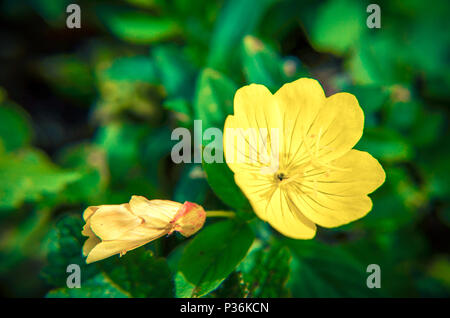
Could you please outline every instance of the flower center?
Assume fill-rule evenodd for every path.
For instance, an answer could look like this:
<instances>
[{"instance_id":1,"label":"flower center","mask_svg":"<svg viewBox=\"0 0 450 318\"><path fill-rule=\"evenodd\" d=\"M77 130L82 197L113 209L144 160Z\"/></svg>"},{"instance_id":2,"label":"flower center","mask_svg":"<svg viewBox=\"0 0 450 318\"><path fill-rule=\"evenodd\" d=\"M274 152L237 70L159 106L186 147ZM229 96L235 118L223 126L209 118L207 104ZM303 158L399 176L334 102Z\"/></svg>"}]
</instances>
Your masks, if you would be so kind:
<instances>
[{"instance_id":1,"label":"flower center","mask_svg":"<svg viewBox=\"0 0 450 318\"><path fill-rule=\"evenodd\" d=\"M277 173L275 175L275 179L281 182L282 181L288 178L286 174L282 172Z\"/></svg>"}]
</instances>

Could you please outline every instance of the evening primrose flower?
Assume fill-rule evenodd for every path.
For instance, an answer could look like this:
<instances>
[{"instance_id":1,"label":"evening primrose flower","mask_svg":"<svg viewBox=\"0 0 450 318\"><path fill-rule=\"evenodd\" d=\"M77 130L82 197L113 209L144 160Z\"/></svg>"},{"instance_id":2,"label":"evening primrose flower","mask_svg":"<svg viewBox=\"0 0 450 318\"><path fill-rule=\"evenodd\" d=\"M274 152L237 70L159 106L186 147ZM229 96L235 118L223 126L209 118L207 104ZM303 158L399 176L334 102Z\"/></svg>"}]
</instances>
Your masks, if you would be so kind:
<instances>
[{"instance_id":1,"label":"evening primrose flower","mask_svg":"<svg viewBox=\"0 0 450 318\"><path fill-rule=\"evenodd\" d=\"M86 263L91 263L118 254L123 255L128 251L132 250L159 238L177 231L187 238L200 230L205 222L206 214L202 207L194 203L187 202L183 204L167 200L149 200L141 196L133 196L128 203L116 205L89 206L82 215L86 223L83 228L82 234L88 237L83 247L83 255L87 256Z\"/></svg>"},{"instance_id":2,"label":"evening primrose flower","mask_svg":"<svg viewBox=\"0 0 450 318\"><path fill-rule=\"evenodd\" d=\"M291 83L285 84L274 95L263 85L252 84L241 88L237 91L234 100L234 114L227 117L224 130L224 152L227 164L234 173L234 180L249 200L257 216L286 236L297 239L309 239L315 237L316 225L328 228L336 227L356 220L366 215L372 209L372 202L368 195L380 186L385 180L385 173L379 162L368 153L352 149L362 136L364 121L364 115L354 95L347 93L339 93L326 97L320 84L315 79L301 78Z\"/></svg>"}]
</instances>

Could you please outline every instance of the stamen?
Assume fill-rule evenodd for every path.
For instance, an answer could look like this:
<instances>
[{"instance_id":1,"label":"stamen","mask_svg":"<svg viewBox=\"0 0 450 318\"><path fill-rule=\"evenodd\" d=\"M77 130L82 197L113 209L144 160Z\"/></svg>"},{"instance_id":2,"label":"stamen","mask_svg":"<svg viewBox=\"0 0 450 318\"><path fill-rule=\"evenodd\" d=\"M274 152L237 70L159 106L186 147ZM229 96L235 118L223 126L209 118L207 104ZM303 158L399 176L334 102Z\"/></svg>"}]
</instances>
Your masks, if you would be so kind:
<instances>
[{"instance_id":1,"label":"stamen","mask_svg":"<svg viewBox=\"0 0 450 318\"><path fill-rule=\"evenodd\" d=\"M305 131L302 131L303 133L304 142L303 143L310 160L298 166L293 170L289 170L289 178L285 177L285 175L280 173L276 175L276 179L280 182L283 181L282 184L284 186L294 181L301 183L301 179L307 177L309 173L304 170L307 166L311 165L315 168L309 171L317 169L324 170L325 175L328 177L331 171L351 171L351 168L345 168L337 167L333 165L329 162L324 162L319 159L319 154L320 150L329 148L329 146L324 146L320 145L322 134L323 136L323 130L320 126L317 136L316 134L310 134L309 137L312 138L316 138L315 142L312 143L312 148L309 144ZM321 174L312 175L312 188L313 194L317 199L318 195L318 184L317 177L323 173L319 173Z\"/></svg>"}]
</instances>

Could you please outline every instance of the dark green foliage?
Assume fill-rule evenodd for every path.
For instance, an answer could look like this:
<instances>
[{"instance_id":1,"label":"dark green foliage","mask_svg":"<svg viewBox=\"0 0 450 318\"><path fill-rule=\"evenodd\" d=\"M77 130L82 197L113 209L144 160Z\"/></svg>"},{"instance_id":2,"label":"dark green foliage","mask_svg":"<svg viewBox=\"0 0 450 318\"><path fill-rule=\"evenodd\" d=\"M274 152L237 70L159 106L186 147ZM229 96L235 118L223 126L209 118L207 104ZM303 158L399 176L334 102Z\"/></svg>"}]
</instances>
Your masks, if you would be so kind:
<instances>
[{"instance_id":1,"label":"dark green foliage","mask_svg":"<svg viewBox=\"0 0 450 318\"><path fill-rule=\"evenodd\" d=\"M47 252L47 264L42 271L42 275L53 287L65 287L68 274L66 271L69 264L75 264L80 266L81 274L81 283L82 285L98 273L98 271L95 265L87 265L81 251L84 241L88 238L81 235L81 230L84 222L79 214L78 216L73 215L64 217L58 221L50 231L45 240L45 248Z\"/></svg>"},{"instance_id":2,"label":"dark green foliage","mask_svg":"<svg viewBox=\"0 0 450 318\"><path fill-rule=\"evenodd\" d=\"M235 0L205 1L175 0L79 1L82 11L81 30L65 28L67 0L4 1L0 14L4 33L0 33L2 68L0 76L0 273L2 296L101 297L448 297L450 293L450 263L448 251L450 212L448 108L450 101L450 82L448 1L377 1L381 8L381 30L366 27L368 1L338 0L315 1L279 0ZM365 218L334 229L319 228L313 241L288 240L256 216L226 163L204 161L176 165L171 159L173 129L184 126L193 134L194 120L202 120L202 133L211 128L223 129L226 117L233 113L233 101L237 88L253 83L266 85L273 94L284 84L304 76L318 79L328 96L338 92L354 93L365 115L364 135L354 148L371 153L381 163L386 173L386 182L370 196L374 206ZM227 221L209 217L202 229L190 239L175 233L125 254L87 265L80 251L84 242L82 213L86 206L127 203L132 195L199 203L207 210L231 210L233 217ZM197 140L204 151L223 159L222 141L219 136ZM69 289L66 284L68 264L80 265L82 288ZM368 264L378 264L381 269L381 290L367 288ZM211 144L221 145L211 152Z\"/></svg>"},{"instance_id":3,"label":"dark green foliage","mask_svg":"<svg viewBox=\"0 0 450 318\"><path fill-rule=\"evenodd\" d=\"M276 241L267 247L257 246L251 250L243 262L239 265L238 270L240 271L246 297L288 297L288 291L286 285L290 272L291 253L288 248L283 246Z\"/></svg>"},{"instance_id":4,"label":"dark green foliage","mask_svg":"<svg viewBox=\"0 0 450 318\"><path fill-rule=\"evenodd\" d=\"M242 223L237 223L233 221L222 221L209 226L196 236L184 249L183 254L178 264L178 272L176 277L177 295L183 297L202 296L218 287L223 280L228 276L245 256L253 241L254 235L248 226Z\"/></svg>"},{"instance_id":5,"label":"dark green foliage","mask_svg":"<svg viewBox=\"0 0 450 318\"><path fill-rule=\"evenodd\" d=\"M150 251L146 251L143 247L139 249L130 252L120 258L116 257L99 264L99 266L107 277L118 287L132 297L173 297L173 283L168 265L164 258L154 257Z\"/></svg>"}]
</instances>

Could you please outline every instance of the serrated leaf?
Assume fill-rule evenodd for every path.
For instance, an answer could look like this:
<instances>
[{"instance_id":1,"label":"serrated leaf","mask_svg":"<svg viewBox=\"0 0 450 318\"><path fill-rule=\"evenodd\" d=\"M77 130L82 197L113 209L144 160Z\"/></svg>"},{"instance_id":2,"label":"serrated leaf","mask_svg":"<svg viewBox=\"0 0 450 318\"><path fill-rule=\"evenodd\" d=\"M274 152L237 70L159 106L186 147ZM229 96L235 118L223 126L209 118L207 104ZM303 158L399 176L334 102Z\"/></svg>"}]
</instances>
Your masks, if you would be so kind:
<instances>
[{"instance_id":1,"label":"serrated leaf","mask_svg":"<svg viewBox=\"0 0 450 318\"><path fill-rule=\"evenodd\" d=\"M221 283L236 267L245 256L253 241L254 235L250 228L245 224L240 224L233 221L222 221L209 226L202 230L185 248L178 267L178 272L176 276L177 292L177 297L184 297L201 296L205 295L218 287Z\"/></svg>"}]
</instances>

